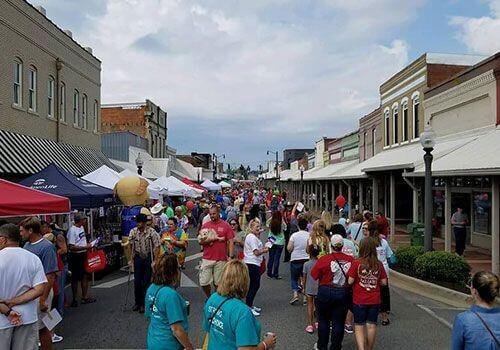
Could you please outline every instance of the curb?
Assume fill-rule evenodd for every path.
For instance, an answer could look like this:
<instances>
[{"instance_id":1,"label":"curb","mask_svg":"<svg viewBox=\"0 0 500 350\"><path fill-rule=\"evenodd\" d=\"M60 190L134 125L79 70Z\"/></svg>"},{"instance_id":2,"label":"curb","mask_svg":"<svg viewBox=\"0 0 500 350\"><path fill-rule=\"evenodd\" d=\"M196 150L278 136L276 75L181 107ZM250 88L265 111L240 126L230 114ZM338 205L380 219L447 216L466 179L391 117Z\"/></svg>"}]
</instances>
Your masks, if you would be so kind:
<instances>
[{"instance_id":1,"label":"curb","mask_svg":"<svg viewBox=\"0 0 500 350\"><path fill-rule=\"evenodd\" d=\"M472 303L472 296L456 291L422 280L400 273L390 268L389 280L391 285L442 303L459 308L469 308Z\"/></svg>"}]
</instances>

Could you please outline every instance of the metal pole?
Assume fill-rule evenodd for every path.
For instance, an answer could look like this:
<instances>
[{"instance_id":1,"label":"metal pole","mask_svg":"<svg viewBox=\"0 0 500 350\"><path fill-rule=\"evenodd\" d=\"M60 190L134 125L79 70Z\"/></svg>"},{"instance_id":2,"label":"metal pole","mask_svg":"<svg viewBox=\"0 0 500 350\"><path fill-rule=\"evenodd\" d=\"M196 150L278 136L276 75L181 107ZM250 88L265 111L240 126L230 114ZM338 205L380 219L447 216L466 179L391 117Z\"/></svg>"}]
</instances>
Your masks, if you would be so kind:
<instances>
[{"instance_id":1,"label":"metal pole","mask_svg":"<svg viewBox=\"0 0 500 350\"><path fill-rule=\"evenodd\" d=\"M278 153L277 151L275 152L276 160L275 167L276 179L278 179Z\"/></svg>"},{"instance_id":2,"label":"metal pole","mask_svg":"<svg viewBox=\"0 0 500 350\"><path fill-rule=\"evenodd\" d=\"M434 148L425 148L424 151L426 152L424 156L425 168L425 224L425 228L424 245L425 251L432 251L432 215L433 211L432 188L432 179L431 166L433 158L431 153Z\"/></svg>"},{"instance_id":3,"label":"metal pole","mask_svg":"<svg viewBox=\"0 0 500 350\"><path fill-rule=\"evenodd\" d=\"M303 204L304 200L304 195L303 178L303 171L301 170L300 187L300 200Z\"/></svg>"}]
</instances>

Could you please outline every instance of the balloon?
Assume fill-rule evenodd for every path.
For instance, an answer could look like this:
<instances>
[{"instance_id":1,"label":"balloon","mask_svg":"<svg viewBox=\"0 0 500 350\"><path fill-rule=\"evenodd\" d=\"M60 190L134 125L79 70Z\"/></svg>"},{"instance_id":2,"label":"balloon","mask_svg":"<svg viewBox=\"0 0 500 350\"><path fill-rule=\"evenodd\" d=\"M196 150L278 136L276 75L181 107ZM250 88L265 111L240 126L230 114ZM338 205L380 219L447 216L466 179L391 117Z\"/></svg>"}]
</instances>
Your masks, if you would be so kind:
<instances>
[{"instance_id":1,"label":"balloon","mask_svg":"<svg viewBox=\"0 0 500 350\"><path fill-rule=\"evenodd\" d=\"M187 201L186 206L187 209L191 211L192 210L194 209L194 203L191 201Z\"/></svg>"},{"instance_id":2,"label":"balloon","mask_svg":"<svg viewBox=\"0 0 500 350\"><path fill-rule=\"evenodd\" d=\"M126 176L119 180L115 185L114 189L114 193L121 201L125 206L143 205L149 197L149 194L147 190L148 182L144 179L137 176Z\"/></svg>"},{"instance_id":3,"label":"balloon","mask_svg":"<svg viewBox=\"0 0 500 350\"><path fill-rule=\"evenodd\" d=\"M345 206L346 200L342 195L339 195L336 199L335 201L337 206L340 208L343 208Z\"/></svg>"}]
</instances>

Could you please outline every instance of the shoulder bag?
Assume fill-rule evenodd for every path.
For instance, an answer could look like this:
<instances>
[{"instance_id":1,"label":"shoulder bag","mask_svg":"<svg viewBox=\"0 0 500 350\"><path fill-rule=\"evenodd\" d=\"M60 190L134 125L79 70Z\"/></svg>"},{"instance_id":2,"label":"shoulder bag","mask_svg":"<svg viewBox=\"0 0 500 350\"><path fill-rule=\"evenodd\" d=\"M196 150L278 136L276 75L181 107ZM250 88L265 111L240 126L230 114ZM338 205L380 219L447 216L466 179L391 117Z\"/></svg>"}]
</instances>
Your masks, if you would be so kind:
<instances>
[{"instance_id":1,"label":"shoulder bag","mask_svg":"<svg viewBox=\"0 0 500 350\"><path fill-rule=\"evenodd\" d=\"M349 285L348 281L348 277L344 270L342 266L339 262L334 253L332 253L333 256L341 271L345 278L345 282L347 285L347 287L343 287L346 289L346 297L348 309L350 310L352 309L353 301L353 289L351 285Z\"/></svg>"},{"instance_id":2,"label":"shoulder bag","mask_svg":"<svg viewBox=\"0 0 500 350\"><path fill-rule=\"evenodd\" d=\"M487 324L484 319L480 316L478 312L474 311L472 311L479 319L490 334L491 336L495 342L497 347L500 347L500 342L499 340L488 325Z\"/></svg>"},{"instance_id":3,"label":"shoulder bag","mask_svg":"<svg viewBox=\"0 0 500 350\"><path fill-rule=\"evenodd\" d=\"M360 231L363 225L363 223L360 223L360 225L357 231L356 235L354 239L354 241L356 241Z\"/></svg>"},{"instance_id":4,"label":"shoulder bag","mask_svg":"<svg viewBox=\"0 0 500 350\"><path fill-rule=\"evenodd\" d=\"M217 308L213 314L212 314L208 320L208 327L209 329L206 334L204 340L202 348L202 350L208 350L209 339L210 329L212 325L213 320L221 308L224 304L225 303L231 299L233 298L229 297L222 301L221 303Z\"/></svg>"}]
</instances>

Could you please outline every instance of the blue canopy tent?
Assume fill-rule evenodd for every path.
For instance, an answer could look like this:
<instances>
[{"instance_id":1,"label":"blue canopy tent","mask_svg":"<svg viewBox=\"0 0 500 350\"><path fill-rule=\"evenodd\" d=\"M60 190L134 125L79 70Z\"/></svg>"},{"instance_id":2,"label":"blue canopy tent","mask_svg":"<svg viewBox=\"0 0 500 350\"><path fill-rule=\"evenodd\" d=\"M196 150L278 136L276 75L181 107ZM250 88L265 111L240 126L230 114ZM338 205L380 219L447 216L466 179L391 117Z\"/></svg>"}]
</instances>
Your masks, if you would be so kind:
<instances>
[{"instance_id":1,"label":"blue canopy tent","mask_svg":"<svg viewBox=\"0 0 500 350\"><path fill-rule=\"evenodd\" d=\"M114 204L113 194L111 190L82 179L80 179L52 163L40 172L29 177L21 181L19 184L49 193L69 198L71 202L71 206L72 210L77 209L95 208Z\"/></svg>"}]
</instances>

